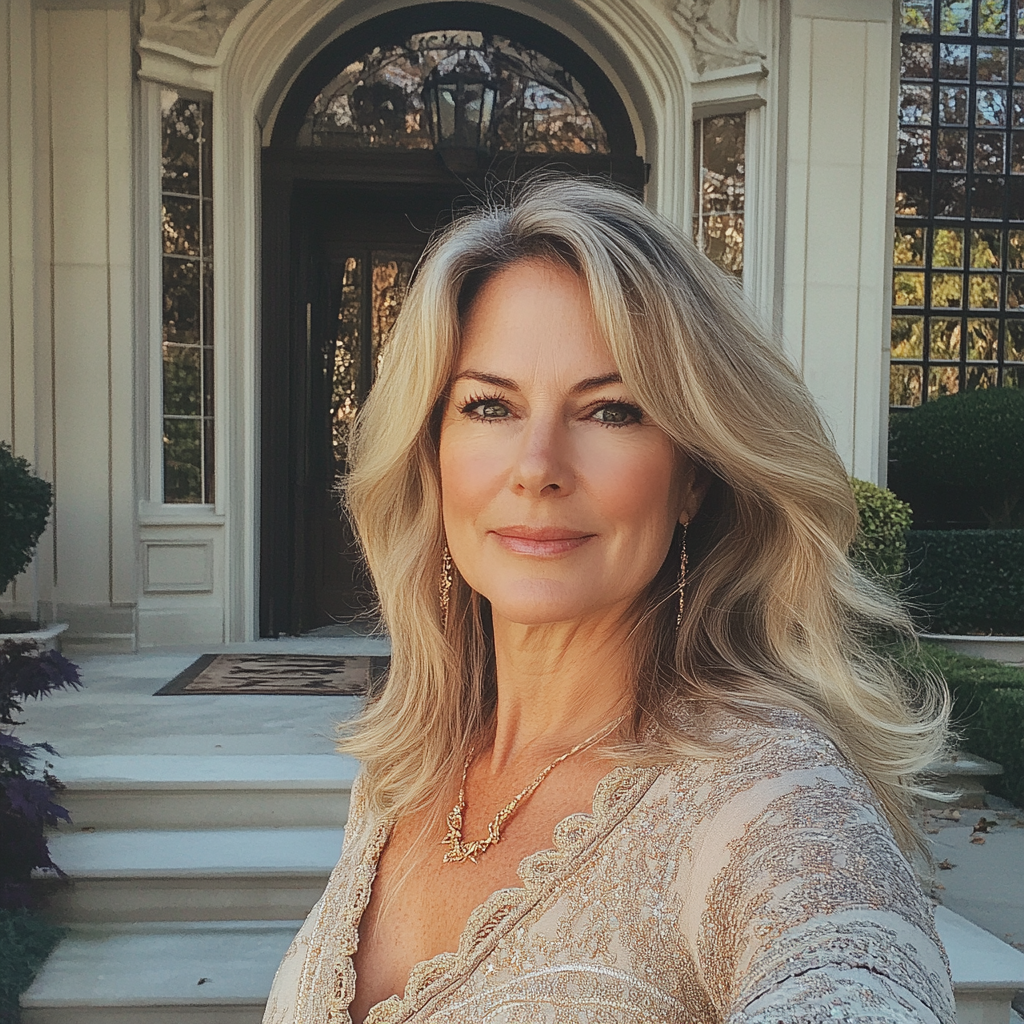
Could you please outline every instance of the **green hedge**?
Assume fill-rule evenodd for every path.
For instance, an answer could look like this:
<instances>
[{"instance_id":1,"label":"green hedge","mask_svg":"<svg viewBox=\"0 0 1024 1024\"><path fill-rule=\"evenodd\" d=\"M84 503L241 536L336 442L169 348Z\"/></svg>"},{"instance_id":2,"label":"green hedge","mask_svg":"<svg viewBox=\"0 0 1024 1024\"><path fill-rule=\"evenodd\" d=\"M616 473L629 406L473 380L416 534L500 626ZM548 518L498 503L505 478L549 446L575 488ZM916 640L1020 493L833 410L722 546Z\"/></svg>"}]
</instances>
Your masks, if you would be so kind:
<instances>
[{"instance_id":1,"label":"green hedge","mask_svg":"<svg viewBox=\"0 0 1024 1024\"><path fill-rule=\"evenodd\" d=\"M953 698L954 726L960 731L964 747L971 752L998 763L1004 768L1004 774L989 783L992 790L1024 807L1024 669L959 654L935 643L922 643L920 664L945 678Z\"/></svg>"},{"instance_id":2,"label":"green hedge","mask_svg":"<svg viewBox=\"0 0 1024 1024\"><path fill-rule=\"evenodd\" d=\"M895 411L890 417L889 486L913 507L918 526L936 529L973 527L1024 528L1024 391L1012 388L992 388L968 391L926 402L916 409Z\"/></svg>"},{"instance_id":3,"label":"green hedge","mask_svg":"<svg viewBox=\"0 0 1024 1024\"><path fill-rule=\"evenodd\" d=\"M909 583L908 598L920 610L923 627L932 632L962 634L1024 635L1024 530L961 530L957 531L912 531L907 534L907 554Z\"/></svg>"},{"instance_id":4,"label":"green hedge","mask_svg":"<svg viewBox=\"0 0 1024 1024\"><path fill-rule=\"evenodd\" d=\"M23 910L0 910L0 1020L5 1024L13 1024L19 1020L19 995L26 990L54 947L65 933L64 929L51 924L39 916Z\"/></svg>"},{"instance_id":5,"label":"green hedge","mask_svg":"<svg viewBox=\"0 0 1024 1024\"><path fill-rule=\"evenodd\" d=\"M861 527L850 551L851 558L863 569L884 577L896 577L904 571L906 558L906 537L912 521L911 507L890 491L869 482L851 478L851 485L857 505Z\"/></svg>"}]
</instances>

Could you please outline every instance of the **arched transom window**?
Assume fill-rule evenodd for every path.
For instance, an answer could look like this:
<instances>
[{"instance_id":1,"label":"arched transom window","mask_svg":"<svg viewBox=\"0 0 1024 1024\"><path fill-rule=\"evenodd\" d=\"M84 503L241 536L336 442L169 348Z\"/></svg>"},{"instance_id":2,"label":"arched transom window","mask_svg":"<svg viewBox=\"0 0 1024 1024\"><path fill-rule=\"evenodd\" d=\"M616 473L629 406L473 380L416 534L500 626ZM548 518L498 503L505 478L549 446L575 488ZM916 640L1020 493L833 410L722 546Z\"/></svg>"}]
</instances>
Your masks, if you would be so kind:
<instances>
[{"instance_id":1,"label":"arched transom window","mask_svg":"<svg viewBox=\"0 0 1024 1024\"><path fill-rule=\"evenodd\" d=\"M412 34L402 44L376 48L343 69L317 96L308 110L296 141L300 147L429 150L433 145L423 91L430 74L442 75L456 68L470 66L495 83L493 126L497 150L523 153L597 155L611 152L605 129L590 108L582 86L569 72L547 56L500 36L462 30L446 30ZM493 102L486 95L480 102Z\"/></svg>"}]
</instances>

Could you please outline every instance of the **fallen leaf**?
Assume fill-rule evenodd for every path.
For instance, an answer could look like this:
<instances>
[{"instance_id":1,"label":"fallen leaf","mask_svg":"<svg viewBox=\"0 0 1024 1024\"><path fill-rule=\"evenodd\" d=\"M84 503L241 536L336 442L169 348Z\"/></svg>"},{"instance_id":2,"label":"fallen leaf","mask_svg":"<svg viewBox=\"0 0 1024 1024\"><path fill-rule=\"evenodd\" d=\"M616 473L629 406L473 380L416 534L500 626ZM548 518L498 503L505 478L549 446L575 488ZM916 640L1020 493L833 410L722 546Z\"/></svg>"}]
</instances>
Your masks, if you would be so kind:
<instances>
[{"instance_id":1,"label":"fallen leaf","mask_svg":"<svg viewBox=\"0 0 1024 1024\"><path fill-rule=\"evenodd\" d=\"M942 885L938 883L934 883L932 887L935 890L945 890L945 886Z\"/></svg>"},{"instance_id":2,"label":"fallen leaf","mask_svg":"<svg viewBox=\"0 0 1024 1024\"><path fill-rule=\"evenodd\" d=\"M980 835L973 835L969 842L980 845L986 842L984 836Z\"/></svg>"},{"instance_id":3,"label":"fallen leaf","mask_svg":"<svg viewBox=\"0 0 1024 1024\"><path fill-rule=\"evenodd\" d=\"M959 821L961 817L961 812L957 809L947 809L940 812L936 813L936 817L944 820Z\"/></svg>"},{"instance_id":4,"label":"fallen leaf","mask_svg":"<svg viewBox=\"0 0 1024 1024\"><path fill-rule=\"evenodd\" d=\"M79 832L87 833L91 833L96 831L96 827L82 827Z\"/></svg>"},{"instance_id":5,"label":"fallen leaf","mask_svg":"<svg viewBox=\"0 0 1024 1024\"><path fill-rule=\"evenodd\" d=\"M991 820L981 817L973 828L971 833L988 833L998 824L996 820Z\"/></svg>"},{"instance_id":6,"label":"fallen leaf","mask_svg":"<svg viewBox=\"0 0 1024 1024\"><path fill-rule=\"evenodd\" d=\"M929 828L924 830L928 834L932 834L934 835L939 834L940 830L936 829Z\"/></svg>"},{"instance_id":7,"label":"fallen leaf","mask_svg":"<svg viewBox=\"0 0 1024 1024\"><path fill-rule=\"evenodd\" d=\"M210 979L206 977L201 977L197 983L197 985L202 985L209 982L212 979Z\"/></svg>"},{"instance_id":8,"label":"fallen leaf","mask_svg":"<svg viewBox=\"0 0 1024 1024\"><path fill-rule=\"evenodd\" d=\"M956 865L950 862L948 858L938 863L937 867L942 870L949 870L955 867Z\"/></svg>"}]
</instances>

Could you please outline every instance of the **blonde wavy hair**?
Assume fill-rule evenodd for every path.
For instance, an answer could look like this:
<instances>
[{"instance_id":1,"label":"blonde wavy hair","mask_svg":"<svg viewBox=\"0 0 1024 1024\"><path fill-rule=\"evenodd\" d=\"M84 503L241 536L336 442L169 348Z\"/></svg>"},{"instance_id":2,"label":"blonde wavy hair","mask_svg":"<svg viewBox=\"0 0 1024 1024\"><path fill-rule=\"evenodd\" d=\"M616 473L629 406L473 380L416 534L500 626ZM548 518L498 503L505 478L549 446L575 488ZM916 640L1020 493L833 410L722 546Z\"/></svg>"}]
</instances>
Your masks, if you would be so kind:
<instances>
[{"instance_id":1,"label":"blonde wavy hair","mask_svg":"<svg viewBox=\"0 0 1024 1024\"><path fill-rule=\"evenodd\" d=\"M488 603L455 574L446 629L437 589L444 545L438 454L439 419L460 345L460 326L473 297L489 277L523 259L547 259L570 267L586 283L599 325L623 379L646 413L713 481L688 533L689 569L683 621L676 629L677 539L656 577L638 599L632 634L636 695L626 743L608 755L649 764L714 753L713 743L695 726L715 707L755 719L766 708L794 709L811 719L867 778L904 849L917 842L909 813L917 774L939 755L945 744L949 699L938 682L908 683L874 640L879 634L914 636L910 620L885 587L863 577L846 557L859 523L849 480L808 391L774 342L746 309L737 287L675 230L635 199L607 185L581 179L547 178L530 181L456 221L430 242L387 344L378 377L351 437L346 502L378 593L380 611L393 645L390 672L382 691L342 733L340 748L365 763L365 792L373 809L394 818L434 804L461 767L465 752L491 728L496 692Z\"/></svg>"}]
</instances>

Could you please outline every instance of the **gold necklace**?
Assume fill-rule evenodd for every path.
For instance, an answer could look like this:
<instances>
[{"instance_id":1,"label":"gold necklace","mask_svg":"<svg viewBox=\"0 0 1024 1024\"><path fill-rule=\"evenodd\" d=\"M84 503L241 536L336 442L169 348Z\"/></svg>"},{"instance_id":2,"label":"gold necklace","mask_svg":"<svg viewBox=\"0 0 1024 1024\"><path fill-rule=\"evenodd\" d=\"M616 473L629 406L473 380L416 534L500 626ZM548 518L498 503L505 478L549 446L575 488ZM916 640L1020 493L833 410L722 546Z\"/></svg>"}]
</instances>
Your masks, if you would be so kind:
<instances>
[{"instance_id":1,"label":"gold necklace","mask_svg":"<svg viewBox=\"0 0 1024 1024\"><path fill-rule=\"evenodd\" d=\"M536 778L500 809L488 825L486 838L463 843L463 813L466 809L465 788L468 771L476 750L471 748L465 762L457 804L447 816L447 833L441 843L449 847L443 858L443 863L459 863L469 860L476 863L479 856L501 840L501 829L517 810L519 805L533 793L556 766L573 755L604 738L624 719L624 715L560 756L543 770Z\"/></svg>"}]
</instances>

